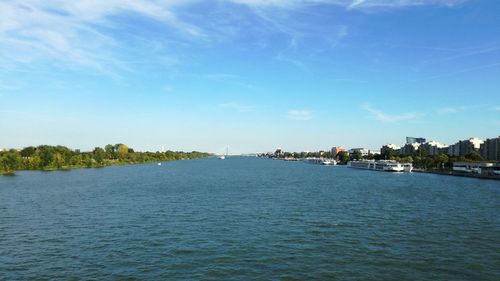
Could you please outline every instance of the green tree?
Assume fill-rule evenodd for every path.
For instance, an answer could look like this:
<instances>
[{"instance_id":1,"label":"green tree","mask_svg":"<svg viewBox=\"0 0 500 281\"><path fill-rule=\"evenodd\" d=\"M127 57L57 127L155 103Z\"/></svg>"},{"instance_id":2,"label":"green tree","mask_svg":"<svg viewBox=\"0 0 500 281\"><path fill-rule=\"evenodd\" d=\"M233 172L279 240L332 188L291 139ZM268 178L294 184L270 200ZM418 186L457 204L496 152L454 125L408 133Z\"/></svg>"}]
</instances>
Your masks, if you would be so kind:
<instances>
[{"instance_id":1,"label":"green tree","mask_svg":"<svg viewBox=\"0 0 500 281\"><path fill-rule=\"evenodd\" d=\"M344 151L342 151L337 154L337 156L338 160L343 164L345 164L350 160L348 152Z\"/></svg>"},{"instance_id":2,"label":"green tree","mask_svg":"<svg viewBox=\"0 0 500 281\"><path fill-rule=\"evenodd\" d=\"M350 158L353 159L358 160L362 158L362 156L361 151L357 150L355 150L351 153Z\"/></svg>"},{"instance_id":3,"label":"green tree","mask_svg":"<svg viewBox=\"0 0 500 281\"><path fill-rule=\"evenodd\" d=\"M115 150L117 151L118 155L118 157L122 160L127 156L129 152L129 148L124 144L118 144L116 145L115 146Z\"/></svg>"},{"instance_id":4,"label":"green tree","mask_svg":"<svg viewBox=\"0 0 500 281\"><path fill-rule=\"evenodd\" d=\"M422 157L426 157L428 154L427 150L422 146L419 146L415 154L416 155Z\"/></svg>"},{"instance_id":5,"label":"green tree","mask_svg":"<svg viewBox=\"0 0 500 281\"><path fill-rule=\"evenodd\" d=\"M0 167L3 171L7 173L12 173L16 171L19 167L21 163L21 159L20 155L18 151L11 149L13 150L10 150L6 153L4 153L0 160Z\"/></svg>"},{"instance_id":6,"label":"green tree","mask_svg":"<svg viewBox=\"0 0 500 281\"><path fill-rule=\"evenodd\" d=\"M98 147L96 147L93 152L93 157L97 163L101 165L103 163L104 159L106 153L105 152L102 148Z\"/></svg>"},{"instance_id":7,"label":"green tree","mask_svg":"<svg viewBox=\"0 0 500 281\"><path fill-rule=\"evenodd\" d=\"M22 169L33 170L39 169L40 167L41 160L39 156L38 155L34 155L28 158L24 158L22 161Z\"/></svg>"},{"instance_id":8,"label":"green tree","mask_svg":"<svg viewBox=\"0 0 500 281\"><path fill-rule=\"evenodd\" d=\"M76 154L72 156L69 163L71 164L69 165L75 166L79 166L81 165L83 161L82 160L82 155L80 154Z\"/></svg>"},{"instance_id":9,"label":"green tree","mask_svg":"<svg viewBox=\"0 0 500 281\"><path fill-rule=\"evenodd\" d=\"M64 156L60 153L58 152L54 154L53 159L52 165L57 168L59 169L63 167L65 164L65 160Z\"/></svg>"},{"instance_id":10,"label":"green tree","mask_svg":"<svg viewBox=\"0 0 500 281\"><path fill-rule=\"evenodd\" d=\"M53 156L54 152L53 147L47 146L48 145L44 145L37 147L37 153L40 158L41 162L40 163L40 168L48 167L53 161Z\"/></svg>"},{"instance_id":11,"label":"green tree","mask_svg":"<svg viewBox=\"0 0 500 281\"><path fill-rule=\"evenodd\" d=\"M437 156L436 157L436 163L437 168L443 168L447 165L449 161L449 157L445 154L441 154Z\"/></svg>"},{"instance_id":12,"label":"green tree","mask_svg":"<svg viewBox=\"0 0 500 281\"><path fill-rule=\"evenodd\" d=\"M21 150L20 155L21 153L21 157L31 157L35 154L36 150L34 147L30 146L28 147L27 147Z\"/></svg>"},{"instance_id":13,"label":"green tree","mask_svg":"<svg viewBox=\"0 0 500 281\"><path fill-rule=\"evenodd\" d=\"M399 162L406 163L413 163L414 161L412 156L404 156L406 157L401 157L399 158Z\"/></svg>"},{"instance_id":14,"label":"green tree","mask_svg":"<svg viewBox=\"0 0 500 281\"><path fill-rule=\"evenodd\" d=\"M378 158L381 158L376 160L379 160L384 159L388 160L392 158L396 155L396 152L391 148L387 148L383 150Z\"/></svg>"},{"instance_id":15,"label":"green tree","mask_svg":"<svg viewBox=\"0 0 500 281\"><path fill-rule=\"evenodd\" d=\"M114 159L116 158L115 151L115 147L113 145L109 144L107 144L104 149L106 153L106 158L110 159Z\"/></svg>"},{"instance_id":16,"label":"green tree","mask_svg":"<svg viewBox=\"0 0 500 281\"><path fill-rule=\"evenodd\" d=\"M95 160L89 155L87 154L86 153L83 157L83 162L87 168L91 168L93 165Z\"/></svg>"},{"instance_id":17,"label":"green tree","mask_svg":"<svg viewBox=\"0 0 500 281\"><path fill-rule=\"evenodd\" d=\"M465 158L470 161L482 161L484 160L481 155L478 152L472 151L471 152L465 155Z\"/></svg>"}]
</instances>

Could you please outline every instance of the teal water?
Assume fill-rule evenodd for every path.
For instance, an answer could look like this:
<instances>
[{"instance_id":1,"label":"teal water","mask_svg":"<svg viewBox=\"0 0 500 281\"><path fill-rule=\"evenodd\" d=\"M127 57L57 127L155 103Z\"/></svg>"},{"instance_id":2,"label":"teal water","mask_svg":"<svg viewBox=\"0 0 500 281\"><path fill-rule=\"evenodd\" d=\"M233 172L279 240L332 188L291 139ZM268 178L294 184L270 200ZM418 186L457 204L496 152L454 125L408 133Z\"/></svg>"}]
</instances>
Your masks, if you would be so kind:
<instances>
[{"instance_id":1,"label":"teal water","mask_svg":"<svg viewBox=\"0 0 500 281\"><path fill-rule=\"evenodd\" d=\"M225 160L205 159L152 164L52 172L20 172L14 177L0 177L0 280L90 280L114 279L125 280L311 280L500 280L500 183L495 181L425 174L395 174L263 159L234 157Z\"/></svg>"}]
</instances>

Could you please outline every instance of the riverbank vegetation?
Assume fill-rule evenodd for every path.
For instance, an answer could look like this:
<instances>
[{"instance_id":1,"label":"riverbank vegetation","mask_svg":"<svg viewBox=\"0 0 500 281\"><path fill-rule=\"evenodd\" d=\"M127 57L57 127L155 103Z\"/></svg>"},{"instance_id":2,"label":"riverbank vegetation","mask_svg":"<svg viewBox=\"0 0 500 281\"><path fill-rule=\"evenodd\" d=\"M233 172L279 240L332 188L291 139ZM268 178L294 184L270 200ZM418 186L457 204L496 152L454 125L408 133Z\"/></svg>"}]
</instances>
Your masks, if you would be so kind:
<instances>
[{"instance_id":1,"label":"riverbank vegetation","mask_svg":"<svg viewBox=\"0 0 500 281\"><path fill-rule=\"evenodd\" d=\"M78 150L72 150L64 146L55 146L43 145L35 147L31 146L20 150L13 149L4 151L0 151L0 174L8 175L12 175L18 170L59 170L81 168L95 168L116 165L135 164L151 162L169 161L176 160L200 158L209 156L209 154L195 151L191 152L179 152L175 151L157 152L137 152L130 148L124 144L108 144L104 148L98 147L91 151L87 152L81 152Z\"/></svg>"},{"instance_id":2,"label":"riverbank vegetation","mask_svg":"<svg viewBox=\"0 0 500 281\"><path fill-rule=\"evenodd\" d=\"M360 151L355 151L350 154L346 151L342 151L335 155L333 155L331 151L309 152L283 152L278 155L277 154L261 155L264 156L282 158L291 158L302 159L310 157L317 158L321 157L324 158L336 159L339 164L343 165L352 160L360 160L364 159L371 160L394 160L403 163L412 163L415 168L425 170L450 170L453 166L453 162L480 162L484 160L479 153L473 151L464 156L457 157L444 154L434 155L428 155L427 151L422 146L420 148L409 154L399 154L395 151L391 149L384 150L381 154L374 154L362 155Z\"/></svg>"}]
</instances>

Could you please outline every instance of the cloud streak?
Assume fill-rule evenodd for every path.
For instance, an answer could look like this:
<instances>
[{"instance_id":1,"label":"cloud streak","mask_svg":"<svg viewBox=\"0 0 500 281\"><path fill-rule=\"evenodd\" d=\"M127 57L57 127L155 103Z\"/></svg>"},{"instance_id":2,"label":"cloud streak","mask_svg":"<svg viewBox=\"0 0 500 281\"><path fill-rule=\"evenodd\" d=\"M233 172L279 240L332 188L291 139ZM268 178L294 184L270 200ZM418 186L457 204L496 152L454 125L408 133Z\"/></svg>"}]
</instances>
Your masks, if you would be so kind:
<instances>
[{"instance_id":1,"label":"cloud streak","mask_svg":"<svg viewBox=\"0 0 500 281\"><path fill-rule=\"evenodd\" d=\"M27 0L23 1L0 1L0 43L8 55L8 59L1 58L0 63L5 66L8 61L28 65L34 61L48 61L60 68L72 69L80 67L92 68L104 73L117 69L123 71L133 71L134 67L130 67L126 60L121 60L116 51L125 48L124 39L116 36L115 32L125 28L119 20L121 15L133 15L152 20L180 36L180 43L183 47L190 40L199 44L218 40L222 37L235 37L240 33L233 23L212 17L203 18L188 11L190 7L200 4L202 0L144 0L68 1L60 0L48 1ZM225 0L211 7L219 12L231 5L242 5L250 8L261 21L258 28L268 28L267 32L288 34L291 46L277 57L307 72L307 68L303 62L297 60L294 52L300 48L302 43L315 34L330 34L331 42L324 42L334 46L347 34L347 27L341 25L320 31L312 29L306 24L289 21L291 11L304 13L307 7L316 5L335 6L347 9L369 10L375 8L384 8L388 9L421 5L453 5L464 2L463 0L402 0L398 1L388 0L270 0ZM242 18L232 17L232 21ZM272 9L272 14L265 13ZM142 36L135 34L128 34L132 36ZM211 24L207 26L207 19ZM254 22L247 25L252 26Z\"/></svg>"},{"instance_id":2,"label":"cloud streak","mask_svg":"<svg viewBox=\"0 0 500 281\"><path fill-rule=\"evenodd\" d=\"M401 0L397 1L393 0L318 0L230 0L234 3L246 5L255 8L285 8L290 9L308 5L333 5L342 7L348 10L358 9L360 10L387 9L391 9L408 7L428 5L453 6L461 4L469 0L428 0L424 1L420 0Z\"/></svg>"},{"instance_id":3,"label":"cloud streak","mask_svg":"<svg viewBox=\"0 0 500 281\"><path fill-rule=\"evenodd\" d=\"M287 118L294 120L307 121L312 119L313 118L313 114L311 111L307 110L302 110L292 109L294 110L289 110L287 113Z\"/></svg>"},{"instance_id":4,"label":"cloud streak","mask_svg":"<svg viewBox=\"0 0 500 281\"><path fill-rule=\"evenodd\" d=\"M460 106L456 107L444 107L436 109L436 112L440 114L452 114L465 111L469 109L469 107L467 106Z\"/></svg>"},{"instance_id":5,"label":"cloud streak","mask_svg":"<svg viewBox=\"0 0 500 281\"><path fill-rule=\"evenodd\" d=\"M249 113L254 111L255 109L255 107L253 106L243 105L239 103L235 102L230 102L226 103L218 104L220 105L218 106L222 108L234 110L241 113Z\"/></svg>"},{"instance_id":6,"label":"cloud streak","mask_svg":"<svg viewBox=\"0 0 500 281\"><path fill-rule=\"evenodd\" d=\"M397 114L390 114L382 111L373 107L370 104L366 103L360 107L364 110L370 113L373 118L381 122L388 123L396 123L406 121L414 120L422 117L423 115L424 114L413 112L409 112Z\"/></svg>"},{"instance_id":7,"label":"cloud streak","mask_svg":"<svg viewBox=\"0 0 500 281\"><path fill-rule=\"evenodd\" d=\"M14 61L18 64L49 60L67 68L86 67L105 72L113 68L126 69L118 63L110 66L113 62L119 61L113 54L113 50L122 47L118 39L110 31L118 31L120 26L112 17L125 13L130 13L152 19L189 37L204 37L203 32L197 27L180 20L174 11L181 1L157 1L133 0L120 1L116 0L100 1L42 1L29 0L25 1L10 1L0 2L0 42L11 54L9 60Z\"/></svg>"}]
</instances>

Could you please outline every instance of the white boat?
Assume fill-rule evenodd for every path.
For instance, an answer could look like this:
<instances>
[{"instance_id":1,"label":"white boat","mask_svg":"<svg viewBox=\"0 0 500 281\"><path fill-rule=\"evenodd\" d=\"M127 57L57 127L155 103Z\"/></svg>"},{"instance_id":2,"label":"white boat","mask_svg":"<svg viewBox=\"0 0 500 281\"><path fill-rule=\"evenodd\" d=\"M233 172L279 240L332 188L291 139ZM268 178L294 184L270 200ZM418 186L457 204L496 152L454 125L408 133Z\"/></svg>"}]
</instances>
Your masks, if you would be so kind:
<instances>
[{"instance_id":1,"label":"white boat","mask_svg":"<svg viewBox=\"0 0 500 281\"><path fill-rule=\"evenodd\" d=\"M307 158L303 160L305 161L305 162L313 164L326 165L336 165L337 163L334 159L318 158Z\"/></svg>"},{"instance_id":2,"label":"white boat","mask_svg":"<svg viewBox=\"0 0 500 281\"><path fill-rule=\"evenodd\" d=\"M323 159L321 162L322 165L335 165L337 164L335 160L331 159Z\"/></svg>"},{"instance_id":3,"label":"white boat","mask_svg":"<svg viewBox=\"0 0 500 281\"><path fill-rule=\"evenodd\" d=\"M218 156L218 159L224 160L227 156L228 154L228 147L226 147L225 155L222 155Z\"/></svg>"},{"instance_id":4,"label":"white boat","mask_svg":"<svg viewBox=\"0 0 500 281\"><path fill-rule=\"evenodd\" d=\"M396 172L411 172L413 167L411 163L400 163L396 161L392 160L381 160L377 161L373 160L360 160L358 161L350 161L348 164L349 167L353 168L373 170L379 171Z\"/></svg>"},{"instance_id":5,"label":"white boat","mask_svg":"<svg viewBox=\"0 0 500 281\"><path fill-rule=\"evenodd\" d=\"M404 170L404 172L412 172L413 168L412 163L402 163Z\"/></svg>"}]
</instances>

